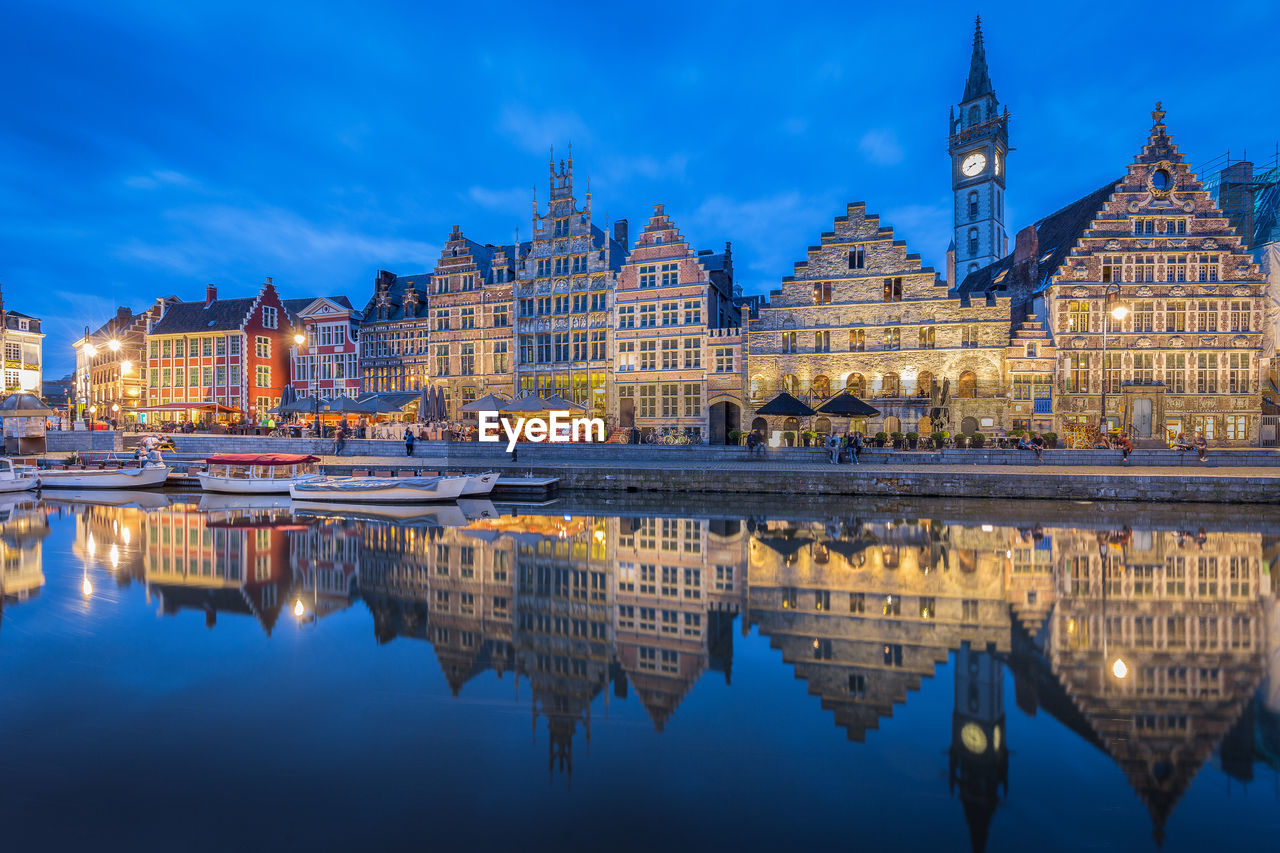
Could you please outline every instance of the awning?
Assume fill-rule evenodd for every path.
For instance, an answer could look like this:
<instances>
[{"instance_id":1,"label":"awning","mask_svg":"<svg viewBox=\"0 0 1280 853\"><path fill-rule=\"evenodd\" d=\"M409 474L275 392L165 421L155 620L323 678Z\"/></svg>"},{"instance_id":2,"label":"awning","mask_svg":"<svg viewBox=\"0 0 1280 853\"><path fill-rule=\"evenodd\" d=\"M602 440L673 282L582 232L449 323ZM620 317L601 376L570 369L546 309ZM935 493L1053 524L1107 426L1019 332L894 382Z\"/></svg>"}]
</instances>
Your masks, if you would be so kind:
<instances>
[{"instance_id":1,"label":"awning","mask_svg":"<svg viewBox=\"0 0 1280 853\"><path fill-rule=\"evenodd\" d=\"M817 409L818 413L840 417L873 417L880 414L879 410L871 406L848 392L844 392L821 404Z\"/></svg>"},{"instance_id":2,"label":"awning","mask_svg":"<svg viewBox=\"0 0 1280 853\"><path fill-rule=\"evenodd\" d=\"M320 457L302 454L262 453L258 454L220 454L207 457L206 462L210 464L247 466L251 465L272 466L287 466L320 461Z\"/></svg>"},{"instance_id":3,"label":"awning","mask_svg":"<svg viewBox=\"0 0 1280 853\"><path fill-rule=\"evenodd\" d=\"M782 392L756 411L756 415L789 416L801 417L814 415L813 409L787 392Z\"/></svg>"}]
</instances>

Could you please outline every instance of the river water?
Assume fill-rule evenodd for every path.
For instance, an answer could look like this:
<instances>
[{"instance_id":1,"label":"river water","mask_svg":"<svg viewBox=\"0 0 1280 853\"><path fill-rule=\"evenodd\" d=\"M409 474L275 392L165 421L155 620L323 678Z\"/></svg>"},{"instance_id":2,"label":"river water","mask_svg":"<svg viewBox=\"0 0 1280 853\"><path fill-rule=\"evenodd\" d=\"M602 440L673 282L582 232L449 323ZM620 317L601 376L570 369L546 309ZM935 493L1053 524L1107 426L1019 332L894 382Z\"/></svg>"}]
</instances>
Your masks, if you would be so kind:
<instances>
[{"instance_id":1,"label":"river water","mask_svg":"<svg viewBox=\"0 0 1280 853\"><path fill-rule=\"evenodd\" d=\"M1217 850L1274 845L1280 825L1280 609L1275 586L1280 518L1267 508L983 502L691 501L577 498L518 510L481 503L426 515L309 512L282 501L204 506L198 497L104 492L90 503L12 496L0 504L3 604L0 614L0 835L5 850L899 850Z\"/></svg>"}]
</instances>

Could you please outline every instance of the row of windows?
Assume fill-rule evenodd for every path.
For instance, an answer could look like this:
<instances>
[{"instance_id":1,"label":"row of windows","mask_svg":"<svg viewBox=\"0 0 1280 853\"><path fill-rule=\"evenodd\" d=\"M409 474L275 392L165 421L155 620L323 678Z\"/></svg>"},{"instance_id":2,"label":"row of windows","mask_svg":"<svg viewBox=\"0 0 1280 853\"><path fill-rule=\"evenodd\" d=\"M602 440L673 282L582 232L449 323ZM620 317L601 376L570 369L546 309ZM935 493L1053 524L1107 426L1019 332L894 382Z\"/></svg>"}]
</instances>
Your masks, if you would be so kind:
<instances>
[{"instance_id":1,"label":"row of windows","mask_svg":"<svg viewBox=\"0 0 1280 853\"><path fill-rule=\"evenodd\" d=\"M665 417L670 418L683 417L694 418L702 416L702 385L698 383L665 383L629 386L618 386L618 396L623 399L634 399L636 415L644 418Z\"/></svg>"},{"instance_id":2,"label":"row of windows","mask_svg":"<svg viewBox=\"0 0 1280 853\"><path fill-rule=\"evenodd\" d=\"M603 361L606 357L606 331L602 329L586 331L544 333L520 336L520 364L573 361Z\"/></svg>"},{"instance_id":3,"label":"row of windows","mask_svg":"<svg viewBox=\"0 0 1280 853\"><path fill-rule=\"evenodd\" d=\"M1131 367L1123 368L1122 353L1106 352L1104 377L1095 376L1095 361L1091 352L1068 352L1066 360L1066 392L1071 393L1090 393L1091 384L1100 391L1105 383L1107 393L1119 394L1123 382L1130 381L1140 384L1149 384L1161 380L1171 393L1248 393L1251 387L1251 354L1247 352L1226 353L1206 352L1187 353L1177 352L1163 352L1159 373L1156 367L1156 352L1131 352Z\"/></svg>"},{"instance_id":4,"label":"row of windows","mask_svg":"<svg viewBox=\"0 0 1280 853\"><path fill-rule=\"evenodd\" d=\"M639 287L643 289L654 288L660 286L673 286L679 283L678 263L671 262L667 263L640 265L638 279Z\"/></svg>"},{"instance_id":5,"label":"row of windows","mask_svg":"<svg viewBox=\"0 0 1280 853\"><path fill-rule=\"evenodd\" d=\"M657 303L646 303L633 306L623 306L618 308L618 329L645 328L678 325L700 325L702 321L702 300L686 300Z\"/></svg>"},{"instance_id":6,"label":"row of windows","mask_svg":"<svg viewBox=\"0 0 1280 853\"><path fill-rule=\"evenodd\" d=\"M153 339L148 342L149 358L169 358L210 357L232 355L239 355L241 350L241 339L239 335L192 338L179 337L175 338ZM268 352L270 344L269 338L257 338L268 341Z\"/></svg>"},{"instance_id":7,"label":"row of windows","mask_svg":"<svg viewBox=\"0 0 1280 853\"><path fill-rule=\"evenodd\" d=\"M452 315L456 312L458 323L457 328L461 330L471 330L476 328L477 314L476 308L471 306L454 309L441 309L434 312L435 331L447 331L451 330ZM506 328L509 324L509 314L506 306L498 306L494 308L490 327L495 328ZM480 318L483 322L483 313L481 309Z\"/></svg>"},{"instance_id":8,"label":"row of windows","mask_svg":"<svg viewBox=\"0 0 1280 853\"><path fill-rule=\"evenodd\" d=\"M863 374L851 373L846 377L844 390L858 397L893 397L910 396L929 397L940 383L930 371L921 371L914 376L914 384L904 383L899 374L891 372L872 378L870 384ZM832 393L832 382L828 376L816 375L807 385L794 374L785 374L782 378L782 389L792 394L808 393L820 398L830 397ZM976 374L972 371L963 371L953 386L955 396L962 398L973 398L977 396L978 386ZM763 402L767 391L763 378L756 375L750 382L749 395L752 402Z\"/></svg>"},{"instance_id":9,"label":"row of windows","mask_svg":"<svg viewBox=\"0 0 1280 853\"><path fill-rule=\"evenodd\" d=\"M1108 331L1117 332L1248 332L1258 327L1260 319L1254 316L1255 301L1249 299L1229 300L1202 299L1165 301L1141 300L1131 303L1128 315L1123 321L1110 316L1106 318ZM1078 333L1101 332L1103 319L1100 302L1086 300L1070 300L1066 303L1067 331Z\"/></svg>"},{"instance_id":10,"label":"row of windows","mask_svg":"<svg viewBox=\"0 0 1280 853\"><path fill-rule=\"evenodd\" d=\"M889 327L881 330L853 329L848 331L848 352L868 352L868 331L870 335L872 350L899 350L903 348L904 327ZM915 349L935 349L937 345L936 326L922 326L915 329ZM782 354L801 353L799 333L794 331L783 331L781 335L780 345ZM832 352L831 330L819 330L812 333L813 346L812 353ZM979 327L975 325L962 325L959 344L963 348L975 348L979 346ZM905 334L909 347L913 338L911 327L905 327Z\"/></svg>"},{"instance_id":11,"label":"row of windows","mask_svg":"<svg viewBox=\"0 0 1280 853\"><path fill-rule=\"evenodd\" d=\"M700 338L667 338L660 341L652 339L620 341L617 346L618 352L617 364L620 371L648 370L697 369L702 368L702 344Z\"/></svg>"},{"instance_id":12,"label":"row of windows","mask_svg":"<svg viewBox=\"0 0 1280 853\"><path fill-rule=\"evenodd\" d=\"M454 373L451 367L456 365L456 374L463 376L476 375L478 365L483 372L483 363L477 361L476 345L472 342L451 343L436 344L433 362L435 376L448 376ZM508 346L507 341L494 341L492 351L492 373L507 373L510 369Z\"/></svg>"},{"instance_id":13,"label":"row of windows","mask_svg":"<svg viewBox=\"0 0 1280 853\"><path fill-rule=\"evenodd\" d=\"M1114 282L1186 282L1190 281L1215 282L1220 279L1220 256L1216 254L1189 255L1185 254L1143 254L1139 255L1101 255L1101 281L1105 283Z\"/></svg>"},{"instance_id":14,"label":"row of windows","mask_svg":"<svg viewBox=\"0 0 1280 853\"><path fill-rule=\"evenodd\" d=\"M238 386L242 380L240 366L232 365L228 371L228 367L219 365L215 367L192 368L154 368L149 371L149 387L155 389L227 387L229 375L231 386ZM270 387L272 371L270 366L260 365L255 368L254 376L257 387Z\"/></svg>"},{"instance_id":15,"label":"row of windows","mask_svg":"<svg viewBox=\"0 0 1280 853\"><path fill-rule=\"evenodd\" d=\"M593 291L551 296L521 298L518 303L519 316L523 318L560 314L598 312L606 310L607 304L607 291Z\"/></svg>"}]
</instances>

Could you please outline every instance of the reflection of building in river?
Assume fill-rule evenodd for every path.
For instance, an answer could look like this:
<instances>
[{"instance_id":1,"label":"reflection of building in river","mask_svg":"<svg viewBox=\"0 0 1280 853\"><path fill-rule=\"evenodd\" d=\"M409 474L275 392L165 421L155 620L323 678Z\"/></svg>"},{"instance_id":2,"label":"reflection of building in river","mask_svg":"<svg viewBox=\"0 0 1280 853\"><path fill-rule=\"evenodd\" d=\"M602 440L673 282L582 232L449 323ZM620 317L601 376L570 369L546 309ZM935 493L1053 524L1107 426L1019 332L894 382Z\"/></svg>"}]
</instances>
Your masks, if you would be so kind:
<instances>
[{"instance_id":1,"label":"reflection of building in river","mask_svg":"<svg viewBox=\"0 0 1280 853\"><path fill-rule=\"evenodd\" d=\"M291 587L285 599L294 606L303 605L294 611L296 617L321 618L349 607L359 587L362 523L334 517L294 531L289 538L289 561L291 572Z\"/></svg>"},{"instance_id":2,"label":"reflection of building in river","mask_svg":"<svg viewBox=\"0 0 1280 853\"><path fill-rule=\"evenodd\" d=\"M5 605L24 601L38 594L44 583L42 567L42 540L50 531L45 512L34 497L21 496L17 498L10 496L0 506L0 617Z\"/></svg>"},{"instance_id":3,"label":"reflection of building in river","mask_svg":"<svg viewBox=\"0 0 1280 853\"><path fill-rule=\"evenodd\" d=\"M758 529L749 546L749 619L792 666L852 740L859 741L927 678L961 646L1004 653L1009 650L1010 633L1005 581L1011 531L1006 528L948 526L932 520L898 522L795 525L775 522Z\"/></svg>"},{"instance_id":4,"label":"reflection of building in river","mask_svg":"<svg viewBox=\"0 0 1280 853\"><path fill-rule=\"evenodd\" d=\"M525 518L526 531L515 536L516 620L513 641L518 671L530 681L535 729L538 715L546 717L550 768L572 773L572 740L580 723L590 740L590 704L607 687L613 674L613 619L610 544L604 520L587 516Z\"/></svg>"},{"instance_id":5,"label":"reflection of building in river","mask_svg":"<svg viewBox=\"0 0 1280 853\"><path fill-rule=\"evenodd\" d=\"M732 661L732 626L746 588L744 553L746 536L742 523L686 518L647 518L617 518L608 522L608 540L615 543L616 656L656 727L660 731L686 693L707 668L721 670L729 681Z\"/></svg>"},{"instance_id":6,"label":"reflection of building in river","mask_svg":"<svg viewBox=\"0 0 1280 853\"><path fill-rule=\"evenodd\" d=\"M1202 533L1196 536L1163 531L1120 531L1111 535L1075 530L1054 532L1054 548L1058 585L1056 606L1045 652L1053 671L1095 732L1099 743L1119 765L1150 812L1157 840L1163 839L1165 821L1203 763L1211 756L1250 702L1264 674L1267 612L1273 604L1269 573L1262 570L1261 536L1241 533Z\"/></svg>"},{"instance_id":7,"label":"reflection of building in river","mask_svg":"<svg viewBox=\"0 0 1280 853\"><path fill-rule=\"evenodd\" d=\"M143 533L146 521L146 510L140 507L103 504L73 505L71 511L75 514L76 537L72 552L90 567L107 571L121 588L144 579L145 545Z\"/></svg>"},{"instance_id":8,"label":"reflection of building in river","mask_svg":"<svg viewBox=\"0 0 1280 853\"><path fill-rule=\"evenodd\" d=\"M280 613L282 594L290 585L289 554L289 532L299 530L286 511L206 513L189 504L174 504L147 513L145 575L149 590L160 596L163 613L172 615L187 607L205 612L207 626L214 627L218 612L254 615L270 635Z\"/></svg>"},{"instance_id":9,"label":"reflection of building in river","mask_svg":"<svg viewBox=\"0 0 1280 853\"><path fill-rule=\"evenodd\" d=\"M363 597L372 615L378 642L386 643L398 636L429 640L455 696L467 681L489 668L501 675L513 666L512 635L513 592L512 541L491 530L464 528L418 528L366 522L361 527L360 580Z\"/></svg>"}]
</instances>

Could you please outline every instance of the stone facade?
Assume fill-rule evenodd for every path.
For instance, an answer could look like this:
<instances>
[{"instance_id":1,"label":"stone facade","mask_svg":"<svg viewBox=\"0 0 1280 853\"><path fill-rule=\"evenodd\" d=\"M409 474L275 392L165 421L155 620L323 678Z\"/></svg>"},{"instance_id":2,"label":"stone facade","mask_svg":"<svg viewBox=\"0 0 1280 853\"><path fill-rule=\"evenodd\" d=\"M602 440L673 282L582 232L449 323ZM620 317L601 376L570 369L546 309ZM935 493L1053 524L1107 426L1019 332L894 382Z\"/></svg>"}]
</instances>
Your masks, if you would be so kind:
<instances>
[{"instance_id":1,"label":"stone facade","mask_svg":"<svg viewBox=\"0 0 1280 853\"><path fill-rule=\"evenodd\" d=\"M76 415L99 420L116 419L123 423L137 422L138 408L144 404L147 375L146 333L149 327L176 298L158 299L144 311L136 313L127 307L119 307L114 318L75 342L77 372L74 398Z\"/></svg>"},{"instance_id":2,"label":"stone facade","mask_svg":"<svg viewBox=\"0 0 1280 853\"><path fill-rule=\"evenodd\" d=\"M1260 427L1266 282L1256 263L1170 139L1158 104L1148 141L1053 274L1043 296L1049 324L1058 344L1058 383L1063 392L1055 408L1061 431L1106 421L1110 429L1123 429L1138 437L1163 441L1179 435L1202 434L1213 444L1256 445ZM1106 360L1106 412L1102 412L1104 352Z\"/></svg>"},{"instance_id":3,"label":"stone facade","mask_svg":"<svg viewBox=\"0 0 1280 853\"><path fill-rule=\"evenodd\" d=\"M722 443L728 429L739 428L741 407L741 357L735 358L731 336L740 323L740 313L733 301L731 250L727 243L724 254L693 251L661 206L657 205L618 276L614 308L616 330L614 370L617 397L609 409L617 414L619 426L650 432L671 427L704 442L713 439ZM716 379L714 404L709 398L711 377ZM711 331L722 331L728 334L711 338ZM713 424L713 405L718 416ZM725 415L731 405L734 415Z\"/></svg>"},{"instance_id":4,"label":"stone facade","mask_svg":"<svg viewBox=\"0 0 1280 853\"><path fill-rule=\"evenodd\" d=\"M510 398L513 390L512 358L514 349L512 318L512 296L515 247L483 245L465 238L459 228L455 226L431 277L430 328L428 334L430 357L428 373L431 384L444 388L447 411L452 419L462 419L459 407L493 392Z\"/></svg>"},{"instance_id":5,"label":"stone facade","mask_svg":"<svg viewBox=\"0 0 1280 853\"><path fill-rule=\"evenodd\" d=\"M1010 303L1008 297L952 297L933 269L927 268L861 202L848 205L847 212L794 269L748 327L748 409L756 410L782 390L809 400L815 408L824 400L845 390L879 408L882 415L850 425L865 432L989 431L1006 427L1004 354L1009 342ZM775 420L766 426L782 440L794 442L798 423ZM820 432L833 427L843 430L848 421L816 418L813 423Z\"/></svg>"},{"instance_id":6,"label":"stone facade","mask_svg":"<svg viewBox=\"0 0 1280 853\"><path fill-rule=\"evenodd\" d=\"M430 285L430 274L399 276L381 269L375 279L374 293L362 316L360 353L363 390L367 392L417 392L428 380L429 358L428 332L429 328L427 296Z\"/></svg>"},{"instance_id":7,"label":"stone facade","mask_svg":"<svg viewBox=\"0 0 1280 853\"><path fill-rule=\"evenodd\" d=\"M524 392L536 392L545 397L554 393L588 408L595 415L605 416L610 396L612 336L612 299L617 273L625 259L625 221L621 221L614 240L592 222L591 191L587 189L584 206L579 210L573 187L573 160L571 152L567 162L561 161L558 172L553 159L550 165L549 199L545 214L540 212L536 198L533 202L533 240L518 245L515 329L517 349L515 365L517 389Z\"/></svg>"}]
</instances>

